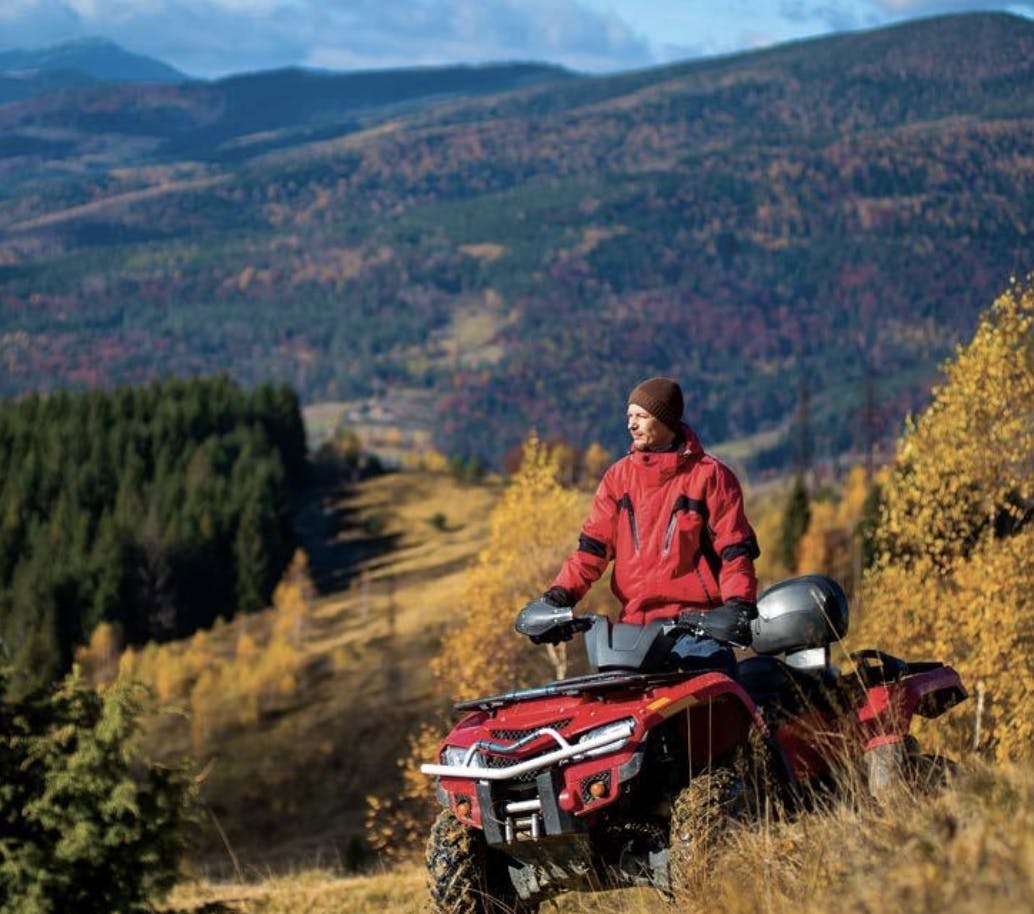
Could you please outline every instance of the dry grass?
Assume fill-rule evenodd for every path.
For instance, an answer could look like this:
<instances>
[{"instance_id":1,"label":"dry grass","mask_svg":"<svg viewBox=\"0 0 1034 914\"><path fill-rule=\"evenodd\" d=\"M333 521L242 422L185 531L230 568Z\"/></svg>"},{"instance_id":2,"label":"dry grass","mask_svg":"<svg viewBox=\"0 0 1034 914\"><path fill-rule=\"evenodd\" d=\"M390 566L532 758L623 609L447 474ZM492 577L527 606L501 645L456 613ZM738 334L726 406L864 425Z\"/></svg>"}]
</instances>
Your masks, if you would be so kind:
<instances>
[{"instance_id":1,"label":"dry grass","mask_svg":"<svg viewBox=\"0 0 1034 914\"><path fill-rule=\"evenodd\" d=\"M743 829L738 833L702 888L700 909L730 912L764 911L773 914L824 914L831 909L856 912L955 912L1034 911L1034 781L1027 771L992 769L978 764L961 776L952 789L932 798L902 790L883 806L862 799L859 792L821 812L759 830Z\"/></svg>"},{"instance_id":2,"label":"dry grass","mask_svg":"<svg viewBox=\"0 0 1034 914\"><path fill-rule=\"evenodd\" d=\"M192 744L190 720L186 713L166 714L152 724L149 743L163 758L192 753L206 770L204 794L244 871L257 867L277 869L343 858L362 831L366 795L389 792L399 774L396 760L405 754L407 737L438 702L428 664L445 629L459 619L465 570L486 540L490 509L499 495L499 485L470 485L443 474L395 473L363 482L341 505L348 523L339 536L353 576L349 588L316 601L306 620L301 649L304 655L297 690L266 707L255 724L242 724L234 695L215 695L211 729L201 749ZM271 635L272 610L241 617L208 633L207 663L231 662L243 631L262 649ZM201 842L199 863L213 872L233 872L232 859L210 818ZM188 641L163 646L161 650L181 657L193 648ZM387 552L369 545L376 539L391 541ZM186 709L189 703L182 697L171 702ZM445 516L445 525L432 520L438 512ZM369 532L375 518L376 536Z\"/></svg>"},{"instance_id":3,"label":"dry grass","mask_svg":"<svg viewBox=\"0 0 1034 914\"><path fill-rule=\"evenodd\" d=\"M176 889L168 900L168 911L178 914L278 914L350 914L354 912L377 912L381 914L415 914L424 910L423 873L415 867L377 875L348 878L341 878L316 870L289 877L278 877L251 883L212 883L198 882L185 884Z\"/></svg>"},{"instance_id":4,"label":"dry grass","mask_svg":"<svg viewBox=\"0 0 1034 914\"><path fill-rule=\"evenodd\" d=\"M861 914L891 911L900 914L1034 912L1034 777L1029 770L988 767L976 762L950 789L933 798L904 792L883 806L862 799L860 794L789 821L738 829L700 884L697 898L682 909L689 914L719 912L726 914L827 914L831 910ZM197 885L181 888L170 901L176 910L268 914L291 911L315 914L373 914L385 911L416 912L425 904L422 869L415 865L379 875L348 879L317 873L247 885ZM572 893L542 908L560 914L645 914L672 910L657 893L641 890L588 895Z\"/></svg>"}]
</instances>

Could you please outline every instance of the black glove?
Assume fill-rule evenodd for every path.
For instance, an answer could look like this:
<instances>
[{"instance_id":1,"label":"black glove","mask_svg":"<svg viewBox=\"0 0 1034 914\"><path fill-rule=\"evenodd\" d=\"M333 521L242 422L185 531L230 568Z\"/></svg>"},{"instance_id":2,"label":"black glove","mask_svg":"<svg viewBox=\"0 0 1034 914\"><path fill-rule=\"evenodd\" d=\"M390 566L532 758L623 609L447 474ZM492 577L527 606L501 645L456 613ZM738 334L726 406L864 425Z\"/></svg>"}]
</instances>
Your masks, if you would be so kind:
<instances>
[{"instance_id":1,"label":"black glove","mask_svg":"<svg viewBox=\"0 0 1034 914\"><path fill-rule=\"evenodd\" d=\"M570 593L565 588L554 586L546 591L541 597L541 601L555 607L571 607L575 605L576 601Z\"/></svg>"},{"instance_id":2,"label":"black glove","mask_svg":"<svg viewBox=\"0 0 1034 914\"><path fill-rule=\"evenodd\" d=\"M690 628L697 634L712 638L722 643L742 648L749 647L752 641L751 621L757 617L757 609L755 604L746 600L733 599L709 611L683 611L678 618L679 625Z\"/></svg>"}]
</instances>

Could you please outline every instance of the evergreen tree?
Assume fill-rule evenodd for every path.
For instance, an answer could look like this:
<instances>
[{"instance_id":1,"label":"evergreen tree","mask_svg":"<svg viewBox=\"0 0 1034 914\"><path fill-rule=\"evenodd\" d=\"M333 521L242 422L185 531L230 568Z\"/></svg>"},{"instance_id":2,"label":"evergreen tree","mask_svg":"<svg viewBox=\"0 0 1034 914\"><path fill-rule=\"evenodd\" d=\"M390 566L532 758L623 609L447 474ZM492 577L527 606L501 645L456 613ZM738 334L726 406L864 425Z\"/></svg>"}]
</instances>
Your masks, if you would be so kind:
<instances>
[{"instance_id":1,"label":"evergreen tree","mask_svg":"<svg viewBox=\"0 0 1034 914\"><path fill-rule=\"evenodd\" d=\"M288 387L263 386L248 394L226 377L205 380L171 381L113 391L26 397L17 402L0 403L0 631L21 632L14 642L31 681L44 681L68 665L74 648L102 621L120 623L130 643L188 634L220 615L231 616L240 600L249 608L268 604L275 578L287 563L294 540L289 521L294 489L304 476L305 438L297 397Z\"/></svg>"},{"instance_id":2,"label":"evergreen tree","mask_svg":"<svg viewBox=\"0 0 1034 914\"><path fill-rule=\"evenodd\" d=\"M143 706L140 686L117 685L100 694L72 677L55 690L41 689L17 700L0 700L0 911L4 914L137 914L151 909L151 898L172 886L196 816L196 786L184 768L157 767L140 758L135 737ZM17 691L5 670L0 670L0 695Z\"/></svg>"},{"instance_id":3,"label":"evergreen tree","mask_svg":"<svg viewBox=\"0 0 1034 914\"><path fill-rule=\"evenodd\" d=\"M784 511L780 531L779 550L780 556L785 566L793 572L798 564L796 560L797 547L808 528L811 518L810 499L802 474L797 472Z\"/></svg>"},{"instance_id":4,"label":"evergreen tree","mask_svg":"<svg viewBox=\"0 0 1034 914\"><path fill-rule=\"evenodd\" d=\"M268 603L265 597L265 584L269 571L262 539L261 516L256 506L248 506L240 518L234 544L234 558L236 581L236 603L238 611L248 612L260 609Z\"/></svg>"}]
</instances>

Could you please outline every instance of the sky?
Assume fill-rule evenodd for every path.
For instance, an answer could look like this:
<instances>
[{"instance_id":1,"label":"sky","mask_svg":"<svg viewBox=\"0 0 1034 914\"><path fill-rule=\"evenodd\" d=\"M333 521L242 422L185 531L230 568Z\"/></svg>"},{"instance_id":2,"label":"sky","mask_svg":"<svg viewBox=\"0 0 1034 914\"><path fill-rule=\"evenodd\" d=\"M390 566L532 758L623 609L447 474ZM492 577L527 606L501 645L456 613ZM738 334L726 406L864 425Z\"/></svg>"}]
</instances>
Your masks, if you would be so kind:
<instances>
[{"instance_id":1,"label":"sky","mask_svg":"<svg viewBox=\"0 0 1034 914\"><path fill-rule=\"evenodd\" d=\"M784 41L834 32L874 27L913 18L966 11L1005 10L1034 19L1034 0L999 3L975 0L626 0L0 0L0 50L43 47L77 38L99 36L111 39L129 50L161 59L192 76L211 78L232 73L294 65L340 70L507 60L546 60L587 72L610 72L760 47Z\"/></svg>"}]
</instances>

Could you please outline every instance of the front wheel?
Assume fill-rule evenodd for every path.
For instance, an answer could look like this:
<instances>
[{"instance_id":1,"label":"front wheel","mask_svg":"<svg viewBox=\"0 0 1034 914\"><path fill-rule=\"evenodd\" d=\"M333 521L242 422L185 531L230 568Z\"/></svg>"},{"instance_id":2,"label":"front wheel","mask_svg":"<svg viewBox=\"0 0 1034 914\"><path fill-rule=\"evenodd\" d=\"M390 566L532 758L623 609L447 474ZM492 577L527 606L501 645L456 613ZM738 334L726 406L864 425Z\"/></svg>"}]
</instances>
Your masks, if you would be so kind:
<instances>
[{"instance_id":1,"label":"front wheel","mask_svg":"<svg viewBox=\"0 0 1034 914\"><path fill-rule=\"evenodd\" d=\"M504 868L493 865L482 833L459 822L449 810L440 813L431 829L426 848L426 860L431 914L537 914L539 903L524 901L517 897Z\"/></svg>"},{"instance_id":2,"label":"front wheel","mask_svg":"<svg viewBox=\"0 0 1034 914\"><path fill-rule=\"evenodd\" d=\"M732 819L736 817L743 802L742 781L733 770L722 768L699 773L676 797L673 804L670 825L669 874L671 896L676 906L680 906L701 891L715 857L720 850Z\"/></svg>"}]
</instances>

